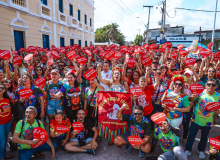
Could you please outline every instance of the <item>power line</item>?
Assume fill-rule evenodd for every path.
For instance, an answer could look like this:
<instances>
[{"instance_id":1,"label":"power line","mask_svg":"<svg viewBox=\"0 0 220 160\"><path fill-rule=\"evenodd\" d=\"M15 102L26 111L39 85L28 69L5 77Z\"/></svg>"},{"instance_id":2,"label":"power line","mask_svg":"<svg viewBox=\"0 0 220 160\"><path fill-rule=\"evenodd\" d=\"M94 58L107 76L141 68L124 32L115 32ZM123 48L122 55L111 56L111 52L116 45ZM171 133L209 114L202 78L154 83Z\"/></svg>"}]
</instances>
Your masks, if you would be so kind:
<instances>
[{"instance_id":1,"label":"power line","mask_svg":"<svg viewBox=\"0 0 220 160\"><path fill-rule=\"evenodd\" d=\"M204 10L191 9L183 8L175 8L178 9L187 10L191 11L195 11L208 12L216 12L214 11ZM215 11L217 12L220 12L220 11Z\"/></svg>"},{"instance_id":2,"label":"power line","mask_svg":"<svg viewBox=\"0 0 220 160\"><path fill-rule=\"evenodd\" d=\"M128 14L128 12L122 7L121 6L116 0L113 1L121 8L121 9L125 11L126 15L127 14L133 18L130 14Z\"/></svg>"}]
</instances>

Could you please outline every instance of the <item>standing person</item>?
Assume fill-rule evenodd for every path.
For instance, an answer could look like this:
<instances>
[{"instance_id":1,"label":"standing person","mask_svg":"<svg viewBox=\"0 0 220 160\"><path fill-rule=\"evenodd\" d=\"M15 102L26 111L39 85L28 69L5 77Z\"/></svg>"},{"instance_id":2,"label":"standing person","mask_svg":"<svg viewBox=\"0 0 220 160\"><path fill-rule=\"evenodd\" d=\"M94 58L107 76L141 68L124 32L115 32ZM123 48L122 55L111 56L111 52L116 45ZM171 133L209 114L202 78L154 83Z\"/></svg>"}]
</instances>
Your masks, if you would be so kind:
<instances>
[{"instance_id":1,"label":"standing person","mask_svg":"<svg viewBox=\"0 0 220 160\"><path fill-rule=\"evenodd\" d=\"M56 145L51 142L50 138L47 139L46 143L36 148L32 149L31 150L31 145L34 144L35 144L40 140L38 139L34 139L33 136L33 129L37 127L43 128L44 129L43 123L39 120L35 119L37 115L37 111L35 107L31 106L28 106L25 112L25 119L21 120L17 122L13 137L13 141L14 143L18 143L19 151L19 160L30 160L33 154L39 158L43 158L46 157L38 152L48 151L52 151L52 158L54 158L55 154L55 150L57 147Z\"/></svg>"},{"instance_id":2,"label":"standing person","mask_svg":"<svg viewBox=\"0 0 220 160\"><path fill-rule=\"evenodd\" d=\"M29 73L25 72L23 72L21 80L22 80L22 84L23 86L19 88L16 92L15 97L15 102L19 101L19 103L23 104L25 110L28 106L30 106L31 105L35 107L36 107L37 111L37 115L36 119L40 119L44 118L44 100L42 92L42 90L35 85L34 84L34 80L32 76ZM31 89L33 92L31 96L27 99L23 98L21 98L19 94L18 95L19 90L24 89L24 88Z\"/></svg>"},{"instance_id":3,"label":"standing person","mask_svg":"<svg viewBox=\"0 0 220 160\"><path fill-rule=\"evenodd\" d=\"M53 69L51 72L51 79L53 79L49 81L45 84L43 92L45 98L46 96L47 98L47 104L46 109L49 120L51 121L52 117L53 117L56 110L59 109L63 111L63 107L61 98L54 98L53 99L52 94L55 94L59 92L63 84L59 79L60 78L59 71L57 69Z\"/></svg>"},{"instance_id":4,"label":"standing person","mask_svg":"<svg viewBox=\"0 0 220 160\"><path fill-rule=\"evenodd\" d=\"M155 147L158 139L159 141L160 146L164 153L159 156L158 159L159 160L187 160L187 158L182 147L180 146L179 141L179 137L181 137L183 135L181 131L169 125L170 124L166 121L164 121L161 126L160 126L154 130L154 133L152 141L151 153L153 153Z\"/></svg>"},{"instance_id":5,"label":"standing person","mask_svg":"<svg viewBox=\"0 0 220 160\"><path fill-rule=\"evenodd\" d=\"M138 146L134 145L133 148L135 149L139 149L139 157L142 158L144 157L144 153L149 153L151 148L151 145L149 141L150 140L151 128L150 121L146 118L143 115L143 107L141 106L135 106L134 113L133 115L128 114L124 114L122 115L121 113L124 109L128 107L127 104L123 104L121 108L117 111L116 116L119 120L128 122L128 129L127 133L124 133L114 139L114 144L117 145L121 146L122 145L126 145L126 148L125 153L130 153L132 148L132 147L129 142L128 139L129 136L137 136L143 139L143 140L142 144Z\"/></svg>"},{"instance_id":6,"label":"standing person","mask_svg":"<svg viewBox=\"0 0 220 160\"><path fill-rule=\"evenodd\" d=\"M10 98L11 96L11 98L14 102L15 98L15 95L13 91L12 80L9 78L4 78L2 82L6 87L7 93Z\"/></svg>"},{"instance_id":7,"label":"standing person","mask_svg":"<svg viewBox=\"0 0 220 160\"><path fill-rule=\"evenodd\" d=\"M77 121L75 122L79 122L83 124L84 126L83 130L79 133L75 130L74 129L71 133L71 137L70 142L65 145L65 149L68 151L75 152L82 152L92 154L94 155L95 154L95 150L98 146L96 139L98 135L98 131L95 126L90 119L86 118L86 114L85 110L81 109L80 108L77 112ZM94 132L94 136L92 138L92 132Z\"/></svg>"},{"instance_id":8,"label":"standing person","mask_svg":"<svg viewBox=\"0 0 220 160\"><path fill-rule=\"evenodd\" d=\"M40 77L44 77L43 70L41 66L37 66L35 70L35 75L33 75L33 78L36 79Z\"/></svg>"},{"instance_id":9,"label":"standing person","mask_svg":"<svg viewBox=\"0 0 220 160\"><path fill-rule=\"evenodd\" d=\"M105 79L110 80L112 76L112 71L110 69L110 63L107 61L105 61L103 67L103 72L102 70L101 75L102 79ZM105 91L108 91L108 85L106 85L102 83L100 83L104 88ZM101 64L98 64L98 68L100 65ZM99 80L100 82L100 79Z\"/></svg>"},{"instance_id":10,"label":"standing person","mask_svg":"<svg viewBox=\"0 0 220 160\"><path fill-rule=\"evenodd\" d=\"M216 114L220 113L220 110L215 110L212 112L206 110L205 107L208 104L214 102L220 102L220 94L214 90L217 86L216 80L214 79L208 79L206 85L205 84L206 89L199 95L196 95L192 98L197 99L198 97L198 101L196 105L195 110L193 115L189 133L185 149L185 153L187 156L191 155L192 147L195 140L196 135L199 129L201 130L201 138L198 145L199 157L201 159L205 159L205 155L204 152L208 140L208 136L211 129L212 126L213 128L215 114Z\"/></svg>"},{"instance_id":11,"label":"standing person","mask_svg":"<svg viewBox=\"0 0 220 160\"><path fill-rule=\"evenodd\" d=\"M57 145L55 146L58 146L60 142L62 150L65 150L65 145L68 141L69 140L70 130L69 131L65 133L58 133L60 132L56 131L56 127L64 127L64 126L69 128L70 129L71 129L71 124L70 120L66 117L65 118L64 113L63 111L58 109L58 110L55 111L54 116L50 123L50 133L51 141Z\"/></svg>"},{"instance_id":12,"label":"standing person","mask_svg":"<svg viewBox=\"0 0 220 160\"><path fill-rule=\"evenodd\" d=\"M167 116L167 120L169 124L173 127L175 127L179 128L180 124L182 123L183 117L183 112L189 112L190 110L189 100L187 96L184 94L184 90L185 80L183 76L179 75L175 76L173 76L171 84L169 89L165 92L163 96L162 101L163 103L163 100L169 100L173 101L176 105L175 104L175 108L171 108L167 106L164 104L162 104L162 107L165 108L165 112Z\"/></svg>"},{"instance_id":13,"label":"standing person","mask_svg":"<svg viewBox=\"0 0 220 160\"><path fill-rule=\"evenodd\" d=\"M59 62L59 73L61 78L65 77L64 70L64 69L66 65L67 64L63 61L61 62Z\"/></svg>"},{"instance_id":14,"label":"standing person","mask_svg":"<svg viewBox=\"0 0 220 160\"><path fill-rule=\"evenodd\" d=\"M6 155L6 147L9 131L10 133L10 130L12 122L12 115L14 111L14 106L11 100L8 95L6 90L6 86L4 84L0 83L0 111L1 109L0 118L0 132L1 136L0 137L0 160L15 158L14 157L13 155Z\"/></svg>"}]
</instances>

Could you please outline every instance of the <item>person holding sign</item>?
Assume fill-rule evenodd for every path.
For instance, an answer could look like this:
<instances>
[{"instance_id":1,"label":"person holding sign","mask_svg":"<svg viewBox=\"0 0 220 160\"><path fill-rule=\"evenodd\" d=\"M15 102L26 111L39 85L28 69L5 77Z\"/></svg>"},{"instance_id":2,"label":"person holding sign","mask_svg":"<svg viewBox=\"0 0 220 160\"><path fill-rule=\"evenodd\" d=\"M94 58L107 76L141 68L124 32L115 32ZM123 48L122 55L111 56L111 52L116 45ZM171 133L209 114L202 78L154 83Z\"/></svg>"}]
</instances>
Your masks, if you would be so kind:
<instances>
[{"instance_id":1,"label":"person holding sign","mask_svg":"<svg viewBox=\"0 0 220 160\"><path fill-rule=\"evenodd\" d=\"M95 126L93 122L90 119L86 118L86 114L85 110L81 109L80 108L77 112L77 121L75 122L83 124L84 128L79 132L76 128L72 130L70 137L71 137L70 142L65 145L65 149L68 151L75 152L83 152L95 155L95 150L98 146L98 144L96 141L96 139L98 135L98 131ZM94 132L94 136L92 138L92 132ZM73 124L74 126L74 123Z\"/></svg>"},{"instance_id":2,"label":"person holding sign","mask_svg":"<svg viewBox=\"0 0 220 160\"><path fill-rule=\"evenodd\" d=\"M137 136L143 139L143 142L139 146L135 145L133 147L135 149L139 149L139 157L142 158L144 157L144 153L149 153L151 148L151 145L149 141L150 140L151 130L151 125L149 120L143 116L143 107L139 105L137 106L135 106L134 113L133 115L127 114L123 114L122 116L122 111L129 106L126 105L128 104L123 104L121 108L117 111L116 116L119 120L128 122L128 129L127 133L124 133L114 139L114 144L119 146L126 145L127 145L126 148L125 153L130 153L132 148L128 140L128 137L131 136Z\"/></svg>"},{"instance_id":3,"label":"person holding sign","mask_svg":"<svg viewBox=\"0 0 220 160\"><path fill-rule=\"evenodd\" d=\"M217 148L210 145L209 154L210 152L209 160L220 160L220 148ZM216 136L215 139L219 141L220 141L220 135L218 136Z\"/></svg>"},{"instance_id":4,"label":"person holding sign","mask_svg":"<svg viewBox=\"0 0 220 160\"><path fill-rule=\"evenodd\" d=\"M214 90L217 86L216 80L214 79L208 79L206 85L205 84L206 89L199 95L197 95L193 96L194 100L198 99L193 116L192 115L192 120L188 137L187 141L186 146L185 154L188 156L191 155L192 147L195 140L196 135L199 129L201 130L201 137L200 141L198 145L199 157L201 159L205 159L205 155L204 152L208 140L208 136L210 131L213 126L214 122L214 115L220 113L220 110L215 110L212 112L206 110L204 107L210 103L215 102L220 102L220 94Z\"/></svg>"},{"instance_id":5,"label":"person holding sign","mask_svg":"<svg viewBox=\"0 0 220 160\"><path fill-rule=\"evenodd\" d=\"M161 125L157 128L155 128L152 141L151 153L153 153L155 147L158 139L159 141L160 146L164 153L159 156L158 159L159 160L177 160L175 159L182 160L187 160L187 158L182 147L180 146L179 142L179 138L183 135L181 131L169 125L170 124L166 121L163 121Z\"/></svg>"},{"instance_id":6,"label":"person holding sign","mask_svg":"<svg viewBox=\"0 0 220 160\"><path fill-rule=\"evenodd\" d=\"M50 133L51 141L57 145L57 147L60 142L61 144L62 151L63 150L65 150L65 144L68 142L70 133L71 124L70 120L66 117L65 118L64 113L63 111L58 109L58 110L55 111L54 116L51 121L50 124Z\"/></svg>"},{"instance_id":7,"label":"person holding sign","mask_svg":"<svg viewBox=\"0 0 220 160\"><path fill-rule=\"evenodd\" d=\"M43 158L46 157L38 152L48 151L52 151L52 158L56 157L55 156L55 150L57 147L56 145L51 142L50 138L47 139L46 143L36 148L31 148L31 145L37 144L39 141L39 139L34 139L33 136L33 129L37 127L44 129L44 127L43 123L39 120L35 119L37 115L37 109L33 106L28 106L25 112L25 119L21 120L17 122L13 136L13 141L14 143L18 143L19 153L19 160L30 160L32 155L34 154L34 155L39 158Z\"/></svg>"}]
</instances>

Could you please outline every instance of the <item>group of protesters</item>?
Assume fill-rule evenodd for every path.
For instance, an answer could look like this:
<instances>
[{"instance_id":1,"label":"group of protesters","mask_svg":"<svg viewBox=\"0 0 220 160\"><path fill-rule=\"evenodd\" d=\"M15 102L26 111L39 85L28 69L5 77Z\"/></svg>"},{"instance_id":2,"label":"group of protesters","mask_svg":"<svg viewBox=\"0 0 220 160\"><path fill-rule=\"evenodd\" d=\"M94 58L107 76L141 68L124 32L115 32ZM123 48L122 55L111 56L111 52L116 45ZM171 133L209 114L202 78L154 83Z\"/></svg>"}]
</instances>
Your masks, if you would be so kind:
<instances>
[{"instance_id":1,"label":"group of protesters","mask_svg":"<svg viewBox=\"0 0 220 160\"><path fill-rule=\"evenodd\" d=\"M205 110L206 105L213 102L220 102L220 60L215 60L217 54L210 49L202 49L211 54L204 56L196 49L192 50L181 47L173 47L169 44L161 46L156 44L139 46L118 46L114 44L107 46L89 46L81 47L77 44L58 48L54 46L45 49L38 47L23 48L18 51L11 50L11 57L5 57L6 50L0 50L0 110L0 160L15 158L5 149L9 146L10 150L15 145L14 151L18 149L20 160L29 160L33 156L40 158L45 158L44 151L51 151L53 159L59 148L69 152L82 152L95 155L95 151L102 139L99 133L98 108L97 98L100 91L110 91L119 92L123 94L130 93L132 88L136 87L142 90L142 94L138 96L133 94L130 114L122 114L124 109L128 107L127 104L123 104L114 116L119 120L127 122L127 131L116 136L113 141L109 141L108 145L117 145L120 149L122 145L126 145L125 153L130 153L132 149L138 149L140 159L149 153L153 153L158 142L163 152L160 156L152 156L145 159L172 160L185 160L191 155L193 146L197 133L202 132L198 146L199 159L205 159L205 150L211 129L215 123L220 110L216 109L212 111ZM39 139L35 138L33 132L36 127L49 130L46 142L38 147L32 147L39 143ZM210 160L220 159L220 151L217 147L209 146ZM166 120L159 125L154 122L151 117L158 112L166 114ZM143 141L139 146L130 144L128 136L139 136ZM201 84L205 89L199 94L195 94L190 86L194 84ZM84 128L79 132L71 126L75 121L83 124ZM27 88L33 92L29 97L22 97L20 92ZM164 99L175 102L175 107L171 107L163 103ZM56 129L61 126L68 128L68 132L60 132ZM191 66L185 61L190 57L196 60ZM95 69L95 76L88 78L87 72ZM21 57L21 63L15 63L15 57ZM41 86L36 83L40 79L46 82ZM220 140L218 131L214 138Z\"/></svg>"}]
</instances>

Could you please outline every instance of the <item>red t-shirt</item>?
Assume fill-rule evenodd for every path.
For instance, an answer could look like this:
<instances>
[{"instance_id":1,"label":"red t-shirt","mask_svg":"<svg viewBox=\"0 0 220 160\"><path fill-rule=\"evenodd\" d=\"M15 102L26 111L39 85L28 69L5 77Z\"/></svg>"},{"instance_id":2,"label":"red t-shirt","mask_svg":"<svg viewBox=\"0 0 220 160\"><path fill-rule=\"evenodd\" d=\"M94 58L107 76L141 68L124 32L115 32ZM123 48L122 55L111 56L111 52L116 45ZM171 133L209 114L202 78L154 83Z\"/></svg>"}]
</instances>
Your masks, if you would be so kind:
<instances>
[{"instance_id":1,"label":"red t-shirt","mask_svg":"<svg viewBox=\"0 0 220 160\"><path fill-rule=\"evenodd\" d=\"M144 114L142 115L146 116L150 114L153 110L152 102L151 98L151 94L153 94L154 89L154 85L152 84L153 85L146 86L144 90L143 89L144 95L140 95L136 100L136 104L142 106L143 108L143 110Z\"/></svg>"},{"instance_id":2,"label":"red t-shirt","mask_svg":"<svg viewBox=\"0 0 220 160\"><path fill-rule=\"evenodd\" d=\"M12 117L10 102L10 100L5 98L6 99L0 100L0 125L5 124L6 124L11 121Z\"/></svg>"}]
</instances>

